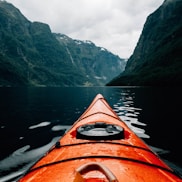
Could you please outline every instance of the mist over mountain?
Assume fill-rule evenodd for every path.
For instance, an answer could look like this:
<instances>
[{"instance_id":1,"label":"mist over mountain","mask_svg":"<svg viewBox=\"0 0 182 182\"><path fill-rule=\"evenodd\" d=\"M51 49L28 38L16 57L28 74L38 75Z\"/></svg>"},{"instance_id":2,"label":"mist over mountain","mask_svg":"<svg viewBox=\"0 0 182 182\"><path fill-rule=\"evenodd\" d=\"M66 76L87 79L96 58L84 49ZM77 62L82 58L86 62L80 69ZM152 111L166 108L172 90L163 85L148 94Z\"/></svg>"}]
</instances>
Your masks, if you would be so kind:
<instances>
[{"instance_id":1,"label":"mist over mountain","mask_svg":"<svg viewBox=\"0 0 182 182\"><path fill-rule=\"evenodd\" d=\"M141 35L133 53L126 64L125 71L111 81L106 85L127 85L150 86L178 86L182 85L182 18L181 14L182 8L182 0L165 0L163 4L154 12L148 16L146 21Z\"/></svg>"},{"instance_id":2,"label":"mist over mountain","mask_svg":"<svg viewBox=\"0 0 182 182\"><path fill-rule=\"evenodd\" d=\"M0 1L0 86L103 86L124 70L126 61L113 54L104 48L98 47L90 41L86 41L74 40L67 36L60 33L53 33L47 24L39 22L31 22L15 7L11 4L4 1Z\"/></svg>"}]
</instances>

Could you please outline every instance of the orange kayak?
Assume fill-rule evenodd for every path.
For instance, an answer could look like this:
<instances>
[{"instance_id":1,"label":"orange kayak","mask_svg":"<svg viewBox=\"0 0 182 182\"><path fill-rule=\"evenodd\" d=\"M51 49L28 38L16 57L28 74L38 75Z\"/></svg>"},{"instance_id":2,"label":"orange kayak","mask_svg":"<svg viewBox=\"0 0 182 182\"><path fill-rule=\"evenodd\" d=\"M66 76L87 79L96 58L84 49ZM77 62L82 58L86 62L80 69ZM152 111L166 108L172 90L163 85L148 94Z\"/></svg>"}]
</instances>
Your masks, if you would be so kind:
<instances>
[{"instance_id":1,"label":"orange kayak","mask_svg":"<svg viewBox=\"0 0 182 182\"><path fill-rule=\"evenodd\" d=\"M20 182L78 182L152 182L156 181L165 182L182 182L182 179L169 167L145 144L143 140L138 137L117 115L112 109L102 95L98 94L87 109L81 116L65 134L42 158L29 169L19 181Z\"/></svg>"}]
</instances>

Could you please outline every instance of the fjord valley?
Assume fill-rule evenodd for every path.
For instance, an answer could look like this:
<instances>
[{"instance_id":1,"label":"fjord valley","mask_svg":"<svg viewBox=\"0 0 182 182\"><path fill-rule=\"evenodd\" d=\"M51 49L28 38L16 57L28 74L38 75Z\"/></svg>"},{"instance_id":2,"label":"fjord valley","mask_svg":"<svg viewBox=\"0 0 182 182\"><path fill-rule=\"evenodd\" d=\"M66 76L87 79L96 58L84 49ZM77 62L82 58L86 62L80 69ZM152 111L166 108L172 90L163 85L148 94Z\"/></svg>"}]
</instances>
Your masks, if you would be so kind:
<instances>
[{"instance_id":1,"label":"fjord valley","mask_svg":"<svg viewBox=\"0 0 182 182\"><path fill-rule=\"evenodd\" d=\"M123 71L126 63L125 59L122 59L104 48L96 46L93 42L89 41L74 40L67 36L60 33L53 33L47 24L39 22L31 22L15 7L11 4L4 1L0 1L0 86L103 86L112 79Z\"/></svg>"},{"instance_id":2,"label":"fjord valley","mask_svg":"<svg viewBox=\"0 0 182 182\"><path fill-rule=\"evenodd\" d=\"M181 13L182 5L181 0L166 0L158 9L148 16L142 32L135 49L128 61L117 56L106 49L98 46L93 42L89 40L75 40L68 36L60 32L52 32L50 25L40 22L32 22L25 17L14 5L9 3L4 0L0 0L0 120L0 146L2 146L0 152L0 181L4 182L12 181L21 175L52 147L56 143L57 139L64 135L65 133L81 115L96 95L100 93L104 96L110 105L122 120L141 138L177 173L182 176L182 163L180 142L182 129L180 123L179 117L181 112L182 89L172 87L175 86L181 86L182 80L182 67L181 63L182 53L182 22ZM169 86L169 88L157 86Z\"/></svg>"},{"instance_id":3,"label":"fjord valley","mask_svg":"<svg viewBox=\"0 0 182 182\"><path fill-rule=\"evenodd\" d=\"M61 33L56 33L52 32L48 24L37 22L31 22L15 7L11 4L4 1L0 1L0 86L105 86L103 85L112 86L182 86L182 21L181 16L182 0L165 0L162 5L151 14L147 18L137 44L132 55L127 60L115 55L103 47L99 47L89 40L85 41L75 40Z\"/></svg>"},{"instance_id":4,"label":"fjord valley","mask_svg":"<svg viewBox=\"0 0 182 182\"><path fill-rule=\"evenodd\" d=\"M143 30L133 53L127 62L126 68L122 73L106 85L119 85L121 86L126 85L151 86L182 86L182 17L181 19L182 1L180 0L165 0L164 2L158 9L148 16L143 28Z\"/></svg>"}]
</instances>

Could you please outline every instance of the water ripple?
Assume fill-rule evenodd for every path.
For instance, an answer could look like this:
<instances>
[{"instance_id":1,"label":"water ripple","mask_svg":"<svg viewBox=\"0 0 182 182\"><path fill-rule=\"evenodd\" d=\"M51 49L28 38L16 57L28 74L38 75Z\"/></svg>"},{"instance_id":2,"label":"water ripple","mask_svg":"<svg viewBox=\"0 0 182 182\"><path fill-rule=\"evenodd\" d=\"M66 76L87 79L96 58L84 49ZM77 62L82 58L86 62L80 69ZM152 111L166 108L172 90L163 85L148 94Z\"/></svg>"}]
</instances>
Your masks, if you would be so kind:
<instances>
[{"instance_id":1,"label":"water ripple","mask_svg":"<svg viewBox=\"0 0 182 182\"><path fill-rule=\"evenodd\" d=\"M142 110L141 108L134 107L134 104L133 97L129 96L125 92L124 96L122 92L122 98L120 98L118 102L115 104L113 106L114 111L116 112L121 119L122 120L127 124L129 128L133 130L139 137L144 138L150 138L150 136L145 133L145 129L140 126L144 127L147 125L144 123L139 121L138 118L139 115Z\"/></svg>"},{"instance_id":2,"label":"water ripple","mask_svg":"<svg viewBox=\"0 0 182 182\"><path fill-rule=\"evenodd\" d=\"M1 182L5 182L15 178L16 177L20 176L22 174L36 161L43 155L55 144L59 137L54 137L51 142L41 147L28 151L27 151L30 147L29 145L23 146L25 147L20 148L11 154L11 155L4 159L0 161L0 178L2 174L3 176L0 180ZM6 175L7 174L9 175Z\"/></svg>"}]
</instances>

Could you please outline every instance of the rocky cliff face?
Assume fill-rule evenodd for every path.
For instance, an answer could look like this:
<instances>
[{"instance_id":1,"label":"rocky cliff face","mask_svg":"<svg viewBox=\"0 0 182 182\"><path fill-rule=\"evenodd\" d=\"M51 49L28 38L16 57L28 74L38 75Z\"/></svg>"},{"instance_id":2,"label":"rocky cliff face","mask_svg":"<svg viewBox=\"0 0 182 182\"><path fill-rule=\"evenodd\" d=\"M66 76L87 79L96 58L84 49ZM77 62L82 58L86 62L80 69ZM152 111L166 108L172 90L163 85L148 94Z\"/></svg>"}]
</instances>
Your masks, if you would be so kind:
<instances>
[{"instance_id":1,"label":"rocky cliff face","mask_svg":"<svg viewBox=\"0 0 182 182\"><path fill-rule=\"evenodd\" d=\"M87 78L91 80L90 84L94 82L95 79L99 85L103 83L105 84L120 73L120 72L124 70L126 62L125 60L118 57L118 56L114 55L103 47L97 47L94 43L90 41L86 41L74 40L65 35L61 34L55 34L56 37L60 44L66 48L66 51L70 58L69 60L69 64L71 64L79 68L83 71ZM87 84L89 84L88 81Z\"/></svg>"},{"instance_id":2,"label":"rocky cliff face","mask_svg":"<svg viewBox=\"0 0 182 182\"><path fill-rule=\"evenodd\" d=\"M125 65L125 61L107 51L103 51L92 43L86 43L73 40L65 35L57 34L52 33L49 26L46 24L38 22L31 22L24 17L19 10L12 5L4 1L0 1L0 86L76 86L103 85L123 70Z\"/></svg>"},{"instance_id":3,"label":"rocky cliff face","mask_svg":"<svg viewBox=\"0 0 182 182\"><path fill-rule=\"evenodd\" d=\"M138 42L133 54L128 61L124 72L107 85L162 85L182 85L182 18L181 14L182 6L182 0L166 0L155 12L148 16L141 35Z\"/></svg>"}]
</instances>

